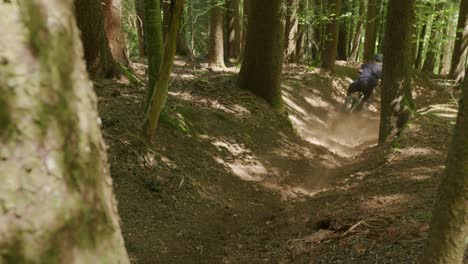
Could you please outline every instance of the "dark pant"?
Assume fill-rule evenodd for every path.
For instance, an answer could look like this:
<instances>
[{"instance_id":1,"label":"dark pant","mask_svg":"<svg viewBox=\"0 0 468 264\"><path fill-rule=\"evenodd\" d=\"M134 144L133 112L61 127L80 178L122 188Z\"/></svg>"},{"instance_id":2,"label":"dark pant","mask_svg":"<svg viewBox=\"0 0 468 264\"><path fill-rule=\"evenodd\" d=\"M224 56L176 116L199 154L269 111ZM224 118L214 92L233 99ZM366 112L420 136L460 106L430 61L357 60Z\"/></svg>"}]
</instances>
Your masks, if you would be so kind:
<instances>
[{"instance_id":1,"label":"dark pant","mask_svg":"<svg viewBox=\"0 0 468 264\"><path fill-rule=\"evenodd\" d=\"M348 96L355 92L361 92L364 96L363 101L362 99L363 104L367 102L371 97L373 93L373 91L377 85L378 84L368 82L361 80L355 80L349 87L347 93Z\"/></svg>"}]
</instances>

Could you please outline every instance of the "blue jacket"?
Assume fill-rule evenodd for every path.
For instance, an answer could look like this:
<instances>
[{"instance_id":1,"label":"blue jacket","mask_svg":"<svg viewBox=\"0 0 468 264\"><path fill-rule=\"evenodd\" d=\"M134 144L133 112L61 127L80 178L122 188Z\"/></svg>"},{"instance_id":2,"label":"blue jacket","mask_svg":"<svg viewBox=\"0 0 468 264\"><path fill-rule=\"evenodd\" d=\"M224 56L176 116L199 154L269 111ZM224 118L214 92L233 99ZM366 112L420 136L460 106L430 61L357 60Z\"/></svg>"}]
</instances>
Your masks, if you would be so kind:
<instances>
[{"instance_id":1,"label":"blue jacket","mask_svg":"<svg viewBox=\"0 0 468 264\"><path fill-rule=\"evenodd\" d=\"M380 63L373 62L369 62L367 63L362 65L360 71L359 81L366 83L371 86L377 86L379 79L382 79L382 64Z\"/></svg>"}]
</instances>

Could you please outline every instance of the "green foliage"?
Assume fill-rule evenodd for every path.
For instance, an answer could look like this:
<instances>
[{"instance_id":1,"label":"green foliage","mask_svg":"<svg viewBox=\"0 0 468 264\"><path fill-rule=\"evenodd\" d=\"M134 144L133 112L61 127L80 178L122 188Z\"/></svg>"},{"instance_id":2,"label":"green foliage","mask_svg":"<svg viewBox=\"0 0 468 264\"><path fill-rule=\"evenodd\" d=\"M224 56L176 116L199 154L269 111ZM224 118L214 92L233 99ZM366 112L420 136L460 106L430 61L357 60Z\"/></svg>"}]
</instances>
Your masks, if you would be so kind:
<instances>
[{"instance_id":1,"label":"green foliage","mask_svg":"<svg viewBox=\"0 0 468 264\"><path fill-rule=\"evenodd\" d=\"M136 22L137 24L137 18L135 10L135 4L134 0L122 0L122 24L123 30L126 36L127 42L127 48L129 52L130 57L133 58L138 57L138 38Z\"/></svg>"}]
</instances>

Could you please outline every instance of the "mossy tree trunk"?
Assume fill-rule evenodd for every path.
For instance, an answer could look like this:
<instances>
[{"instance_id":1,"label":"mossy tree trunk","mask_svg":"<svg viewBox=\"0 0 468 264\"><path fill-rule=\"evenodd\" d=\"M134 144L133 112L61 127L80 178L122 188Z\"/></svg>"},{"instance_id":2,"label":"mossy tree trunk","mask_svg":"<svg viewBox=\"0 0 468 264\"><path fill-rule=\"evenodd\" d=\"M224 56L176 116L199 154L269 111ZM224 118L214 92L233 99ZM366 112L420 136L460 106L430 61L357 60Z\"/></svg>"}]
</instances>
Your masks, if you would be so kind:
<instances>
[{"instance_id":1,"label":"mossy tree trunk","mask_svg":"<svg viewBox=\"0 0 468 264\"><path fill-rule=\"evenodd\" d=\"M453 52L452 59L450 74L457 82L461 82L464 78L465 74L466 63L468 51L468 0L461 0L458 19L455 44Z\"/></svg>"},{"instance_id":2,"label":"mossy tree trunk","mask_svg":"<svg viewBox=\"0 0 468 264\"><path fill-rule=\"evenodd\" d=\"M105 30L104 19L104 13L102 5L100 1L90 0L75 0L75 5L77 25L81 32L81 38L84 50L84 57L86 61L88 72L93 75L105 77L112 77L120 74L119 67L113 57L110 49L109 44Z\"/></svg>"},{"instance_id":3,"label":"mossy tree trunk","mask_svg":"<svg viewBox=\"0 0 468 264\"><path fill-rule=\"evenodd\" d=\"M299 0L287 0L286 3L287 3L285 25L285 37L284 39L285 45L284 49L285 53L284 61L290 62L294 62L296 56L296 52L299 29L299 16L298 12L299 4Z\"/></svg>"},{"instance_id":4,"label":"mossy tree trunk","mask_svg":"<svg viewBox=\"0 0 468 264\"><path fill-rule=\"evenodd\" d=\"M254 1L249 1L249 7L247 35L244 58L239 75L239 87L251 90L255 94L263 98L275 109L279 111L283 111L283 104L281 88L281 76L283 60L284 28L284 18L285 12L283 0L256 0Z\"/></svg>"},{"instance_id":5,"label":"mossy tree trunk","mask_svg":"<svg viewBox=\"0 0 468 264\"><path fill-rule=\"evenodd\" d=\"M364 61L371 61L375 53L376 41L377 37L378 15L378 4L379 4L377 0L368 0L367 9L367 14L365 34L364 49Z\"/></svg>"},{"instance_id":6,"label":"mossy tree trunk","mask_svg":"<svg viewBox=\"0 0 468 264\"><path fill-rule=\"evenodd\" d=\"M156 84L159 77L159 71L161 66L163 54L163 37L160 0L144 0L145 22L145 38L147 50L148 58L148 81L147 94L146 109L148 109L154 90L157 89Z\"/></svg>"},{"instance_id":7,"label":"mossy tree trunk","mask_svg":"<svg viewBox=\"0 0 468 264\"><path fill-rule=\"evenodd\" d=\"M468 219L466 215L468 211L467 197L468 181L468 84L468 78L466 78L462 87L462 98L459 105L460 107L453 137L446 164L445 175L439 187L437 202L435 207L431 224L431 229L426 244L423 257L420 263L429 264L463 263L466 246L466 239L468 236Z\"/></svg>"},{"instance_id":8,"label":"mossy tree trunk","mask_svg":"<svg viewBox=\"0 0 468 264\"><path fill-rule=\"evenodd\" d=\"M83 52L74 15L73 0L52 1L48 0L30 1L0 1L0 23L3 27L0 42L0 119L0 200L2 204L0 211L1 232L0 239L0 263L129 263L121 233L107 160L106 149L99 126L96 99L82 59Z\"/></svg>"},{"instance_id":9,"label":"mossy tree trunk","mask_svg":"<svg viewBox=\"0 0 468 264\"><path fill-rule=\"evenodd\" d=\"M144 16L144 5L143 0L135 0L136 23L138 36L138 40L139 58L143 58L147 56L146 51L144 24L145 19Z\"/></svg>"},{"instance_id":10,"label":"mossy tree trunk","mask_svg":"<svg viewBox=\"0 0 468 264\"><path fill-rule=\"evenodd\" d=\"M325 43L324 50L322 54L322 68L334 72L338 45L339 37L339 21L338 19L341 13L341 0L326 0L327 4L327 13L330 21L326 23L326 38Z\"/></svg>"},{"instance_id":11,"label":"mossy tree trunk","mask_svg":"<svg viewBox=\"0 0 468 264\"><path fill-rule=\"evenodd\" d=\"M356 31L353 42L352 41L352 46L350 54L350 61L358 61L359 59L359 49L361 41L362 36L363 24L365 9L365 0L359 0L359 15L356 28Z\"/></svg>"},{"instance_id":12,"label":"mossy tree trunk","mask_svg":"<svg viewBox=\"0 0 468 264\"><path fill-rule=\"evenodd\" d=\"M176 50L177 37L179 32L180 24L183 13L185 0L172 0L171 9L171 18L169 24L168 32L166 36L166 42L164 46L164 51L156 85L151 97L148 109L145 116L142 129L142 134L147 141L150 141L157 128L159 118L165 104L167 97L169 81ZM158 30L162 31L161 24Z\"/></svg>"},{"instance_id":13,"label":"mossy tree trunk","mask_svg":"<svg viewBox=\"0 0 468 264\"><path fill-rule=\"evenodd\" d=\"M223 18L223 9L220 2L219 4L217 0L212 0L211 3L212 6L210 12L210 31L209 52L208 56L209 56L208 62L210 68L225 68L224 57L224 41Z\"/></svg>"},{"instance_id":14,"label":"mossy tree trunk","mask_svg":"<svg viewBox=\"0 0 468 264\"><path fill-rule=\"evenodd\" d=\"M394 139L402 130L410 117L410 108L413 106L411 94L411 81L413 64L412 47L412 23L414 16L415 0L391 0L388 5L388 12L385 37L384 53L383 78L379 140L379 145Z\"/></svg>"},{"instance_id":15,"label":"mossy tree trunk","mask_svg":"<svg viewBox=\"0 0 468 264\"><path fill-rule=\"evenodd\" d=\"M237 62L239 58L241 50L242 26L242 0L229 0L228 3L228 12L227 27L228 49L228 56L232 61Z\"/></svg>"},{"instance_id":16,"label":"mossy tree trunk","mask_svg":"<svg viewBox=\"0 0 468 264\"><path fill-rule=\"evenodd\" d=\"M104 24L107 37L112 56L116 62L122 64L122 65L130 68L131 64L127 54L126 43L126 39L123 33L122 22L122 8L120 0L103 0L104 16Z\"/></svg>"}]
</instances>

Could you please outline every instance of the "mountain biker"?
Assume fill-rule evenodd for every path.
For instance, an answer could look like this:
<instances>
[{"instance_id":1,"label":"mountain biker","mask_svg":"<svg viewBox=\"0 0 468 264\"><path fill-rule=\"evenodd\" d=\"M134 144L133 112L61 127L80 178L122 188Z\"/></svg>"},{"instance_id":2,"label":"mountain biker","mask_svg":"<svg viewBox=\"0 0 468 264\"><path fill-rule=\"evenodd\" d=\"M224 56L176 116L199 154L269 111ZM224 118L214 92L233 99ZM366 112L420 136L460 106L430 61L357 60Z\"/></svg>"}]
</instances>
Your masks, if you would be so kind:
<instances>
[{"instance_id":1,"label":"mountain biker","mask_svg":"<svg viewBox=\"0 0 468 264\"><path fill-rule=\"evenodd\" d=\"M371 97L375 88L377 87L378 83L382 78L382 68L383 54L376 54L371 61L362 65L359 71L360 73L359 78L352 83L347 90L347 95L349 99L352 93L359 92L363 94L362 102L361 105L364 105Z\"/></svg>"}]
</instances>

